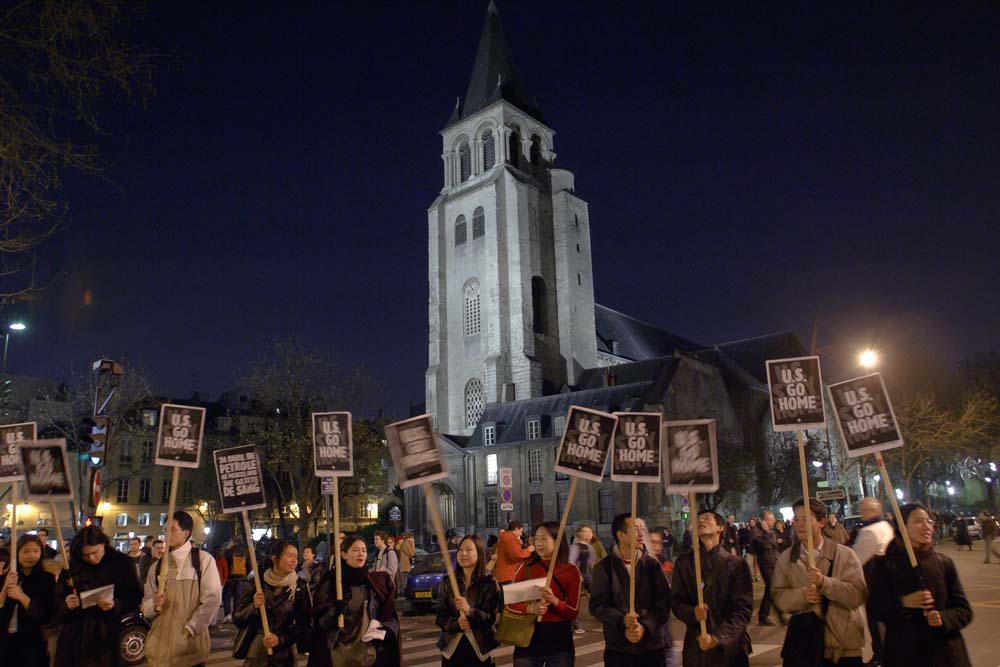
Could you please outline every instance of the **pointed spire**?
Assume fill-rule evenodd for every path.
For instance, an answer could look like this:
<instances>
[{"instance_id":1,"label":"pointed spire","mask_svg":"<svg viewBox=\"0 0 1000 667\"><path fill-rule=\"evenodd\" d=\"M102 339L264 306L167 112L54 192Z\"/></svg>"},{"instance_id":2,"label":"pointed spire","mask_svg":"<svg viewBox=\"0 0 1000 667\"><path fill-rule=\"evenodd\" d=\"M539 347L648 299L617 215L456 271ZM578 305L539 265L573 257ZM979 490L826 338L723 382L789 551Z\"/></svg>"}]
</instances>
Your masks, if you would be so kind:
<instances>
[{"instance_id":1,"label":"pointed spire","mask_svg":"<svg viewBox=\"0 0 1000 667\"><path fill-rule=\"evenodd\" d=\"M472 73L464 102L459 111L457 119L454 113L448 125L462 118L466 118L501 99L505 100L537 119L544 122L541 112L525 92L514 67L512 55L500 21L499 14L495 2L491 0L489 4Z\"/></svg>"}]
</instances>

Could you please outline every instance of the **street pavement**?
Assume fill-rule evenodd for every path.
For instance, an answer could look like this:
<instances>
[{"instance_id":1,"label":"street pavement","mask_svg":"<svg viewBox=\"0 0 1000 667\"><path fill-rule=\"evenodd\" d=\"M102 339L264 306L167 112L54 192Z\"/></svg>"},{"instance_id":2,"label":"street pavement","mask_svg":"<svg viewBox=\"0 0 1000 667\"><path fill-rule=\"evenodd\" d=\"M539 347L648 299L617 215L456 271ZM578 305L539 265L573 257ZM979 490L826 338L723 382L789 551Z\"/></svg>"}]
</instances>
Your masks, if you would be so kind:
<instances>
[{"instance_id":1,"label":"street pavement","mask_svg":"<svg viewBox=\"0 0 1000 667\"><path fill-rule=\"evenodd\" d=\"M953 543L947 542L939 546L940 551L955 560L961 580L974 610L974 622L963 633L972 657L972 664L978 667L1000 667L1000 641L997 636L1000 625L1000 564L987 565L982 563L984 554L982 541L975 541L973 552L957 551ZM432 614L412 615L403 607L401 618L404 660L407 667L428 667L440 665L440 653L435 647L438 631ZM755 667L773 667L781 665L780 650L786 629L781 626L757 626L755 612L749 629L754 652L749 663ZM584 603L579 623L587 632L575 635L577 667L603 666L604 643L599 624L588 614ZM230 651L235 630L228 624L213 630L213 652L207 663L210 667L236 667L242 663L231 658ZM680 666L680 648L685 628L671 616L670 628L677 655L676 665ZM512 665L513 647L503 647L493 652L498 666ZM755 586L755 608L763 594L763 584L758 582ZM298 665L306 665L306 657L300 657Z\"/></svg>"}]
</instances>

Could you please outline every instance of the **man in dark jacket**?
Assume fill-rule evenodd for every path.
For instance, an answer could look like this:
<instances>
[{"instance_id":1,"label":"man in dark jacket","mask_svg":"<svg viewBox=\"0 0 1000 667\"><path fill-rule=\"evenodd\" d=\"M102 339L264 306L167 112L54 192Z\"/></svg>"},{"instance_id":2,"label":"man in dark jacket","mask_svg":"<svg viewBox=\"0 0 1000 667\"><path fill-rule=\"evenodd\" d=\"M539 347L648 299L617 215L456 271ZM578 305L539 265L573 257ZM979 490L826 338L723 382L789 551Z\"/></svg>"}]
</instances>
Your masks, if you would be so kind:
<instances>
[{"instance_id":1,"label":"man in dark jacket","mask_svg":"<svg viewBox=\"0 0 1000 667\"><path fill-rule=\"evenodd\" d=\"M685 667L738 667L748 665L751 647L747 629L753 610L753 592L749 567L744 559L719 547L724 525L722 517L711 511L705 510L699 513L698 521L700 545L699 555L702 569L704 606L699 610L693 552L682 555L675 564L670 602L673 612L687 627L683 650L683 663ZM700 620L705 620L707 634L701 635Z\"/></svg>"},{"instance_id":2,"label":"man in dark jacket","mask_svg":"<svg viewBox=\"0 0 1000 667\"><path fill-rule=\"evenodd\" d=\"M736 524L734 515L729 515L724 529L722 545L726 551L733 554L737 554L738 542L738 528Z\"/></svg>"},{"instance_id":3,"label":"man in dark jacket","mask_svg":"<svg viewBox=\"0 0 1000 667\"><path fill-rule=\"evenodd\" d=\"M612 531L616 544L609 555L594 568L589 609L591 614L602 623L605 642L604 664L610 667L662 667L665 663L665 644L661 629L668 620L670 588L656 559L633 547L633 521L629 514L619 514L612 521ZM629 612L629 582L632 571L636 574L635 589L635 613Z\"/></svg>"},{"instance_id":4,"label":"man in dark jacket","mask_svg":"<svg viewBox=\"0 0 1000 667\"><path fill-rule=\"evenodd\" d=\"M774 570L779 554L774 530L775 518L773 512L765 511L762 515L761 521L752 538L754 551L758 567L765 584L765 589L758 615L758 622L762 625L776 625L769 617L772 605L771 589Z\"/></svg>"}]
</instances>

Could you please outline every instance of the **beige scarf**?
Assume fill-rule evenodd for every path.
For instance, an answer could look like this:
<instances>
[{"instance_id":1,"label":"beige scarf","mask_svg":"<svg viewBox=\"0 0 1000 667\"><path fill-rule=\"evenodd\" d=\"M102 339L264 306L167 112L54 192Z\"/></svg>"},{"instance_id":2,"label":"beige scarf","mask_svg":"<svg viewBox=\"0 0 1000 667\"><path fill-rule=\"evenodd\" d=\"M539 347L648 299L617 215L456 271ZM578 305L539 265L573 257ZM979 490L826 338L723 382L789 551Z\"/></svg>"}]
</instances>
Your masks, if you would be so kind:
<instances>
[{"instance_id":1,"label":"beige scarf","mask_svg":"<svg viewBox=\"0 0 1000 667\"><path fill-rule=\"evenodd\" d=\"M293 571L286 575L282 576L275 572L274 568L268 568L264 573L264 581L269 585L276 589L284 587L294 590L297 584L298 577L296 572Z\"/></svg>"}]
</instances>

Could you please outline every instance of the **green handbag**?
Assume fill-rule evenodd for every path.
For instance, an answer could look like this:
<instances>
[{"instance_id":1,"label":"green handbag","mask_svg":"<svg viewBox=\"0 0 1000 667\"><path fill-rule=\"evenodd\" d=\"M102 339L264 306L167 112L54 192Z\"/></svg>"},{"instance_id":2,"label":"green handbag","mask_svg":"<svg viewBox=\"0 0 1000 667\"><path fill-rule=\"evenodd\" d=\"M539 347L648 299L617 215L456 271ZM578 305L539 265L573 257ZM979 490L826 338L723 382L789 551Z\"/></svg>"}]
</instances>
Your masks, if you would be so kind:
<instances>
[{"instance_id":1,"label":"green handbag","mask_svg":"<svg viewBox=\"0 0 1000 667\"><path fill-rule=\"evenodd\" d=\"M536 615L514 613L505 608L502 612L500 621L494 636L496 641L503 644L507 644L522 648L528 647L531 642L537 617Z\"/></svg>"}]
</instances>

